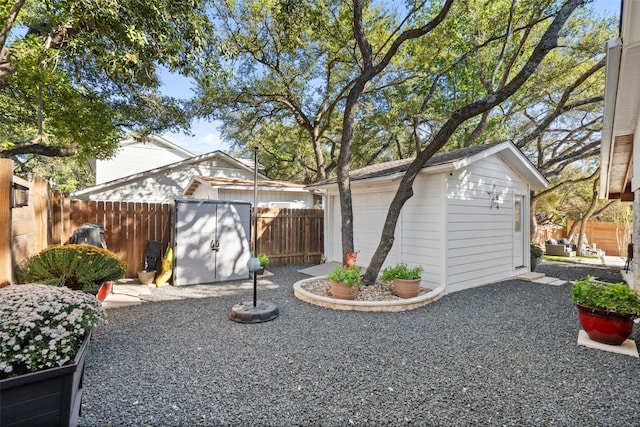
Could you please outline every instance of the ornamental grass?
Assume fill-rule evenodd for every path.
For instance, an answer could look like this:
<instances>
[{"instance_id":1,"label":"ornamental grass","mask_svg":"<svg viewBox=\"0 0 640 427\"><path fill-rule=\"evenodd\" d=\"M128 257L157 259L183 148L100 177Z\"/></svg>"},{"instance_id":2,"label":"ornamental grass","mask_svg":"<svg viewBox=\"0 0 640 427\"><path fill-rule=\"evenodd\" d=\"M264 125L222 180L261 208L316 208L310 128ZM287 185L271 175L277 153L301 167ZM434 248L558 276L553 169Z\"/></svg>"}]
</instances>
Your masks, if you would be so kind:
<instances>
[{"instance_id":1,"label":"ornamental grass","mask_svg":"<svg viewBox=\"0 0 640 427\"><path fill-rule=\"evenodd\" d=\"M123 277L127 268L126 263L118 259L116 255L108 250L85 244L71 244L67 245L53 245L24 261L19 268L17 275L19 280L23 283L39 283L57 286L65 286L74 290L90 290L97 289L103 282L115 280Z\"/></svg>"}]
</instances>

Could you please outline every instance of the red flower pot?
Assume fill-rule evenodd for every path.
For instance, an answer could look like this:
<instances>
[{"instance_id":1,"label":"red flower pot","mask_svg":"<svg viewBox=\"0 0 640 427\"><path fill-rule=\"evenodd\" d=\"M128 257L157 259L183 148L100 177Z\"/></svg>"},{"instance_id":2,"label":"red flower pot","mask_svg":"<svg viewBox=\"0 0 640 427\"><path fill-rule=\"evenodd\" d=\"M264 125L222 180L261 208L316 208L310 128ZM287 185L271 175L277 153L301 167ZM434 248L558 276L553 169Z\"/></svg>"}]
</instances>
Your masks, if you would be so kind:
<instances>
[{"instance_id":1,"label":"red flower pot","mask_svg":"<svg viewBox=\"0 0 640 427\"><path fill-rule=\"evenodd\" d=\"M598 310L593 310L587 307L577 305L580 323L591 340L612 345L620 345L629 337L633 329L633 315L625 315Z\"/></svg>"}]
</instances>

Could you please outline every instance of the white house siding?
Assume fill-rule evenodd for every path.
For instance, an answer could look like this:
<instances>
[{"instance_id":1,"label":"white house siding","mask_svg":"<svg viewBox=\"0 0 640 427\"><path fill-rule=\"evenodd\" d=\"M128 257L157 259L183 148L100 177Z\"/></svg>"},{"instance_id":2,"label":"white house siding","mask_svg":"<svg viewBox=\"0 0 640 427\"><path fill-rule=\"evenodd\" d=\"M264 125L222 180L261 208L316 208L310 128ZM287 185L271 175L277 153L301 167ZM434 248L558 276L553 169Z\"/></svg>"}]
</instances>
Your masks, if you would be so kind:
<instances>
[{"instance_id":1,"label":"white house siding","mask_svg":"<svg viewBox=\"0 0 640 427\"><path fill-rule=\"evenodd\" d=\"M443 263L441 250L443 235L441 221L443 182L441 175L429 176L420 175L414 186L414 197L405 204L397 225L394 244L383 266L393 265L399 262L405 262L411 265L420 265L424 268L423 281L426 285L435 287L441 284ZM397 189L398 181L386 183L377 183L373 185L364 185L352 184L352 195L354 222L354 247L358 254L357 265L368 266L379 244L388 209ZM327 227L326 246L329 252L327 256L328 261L342 262L341 230L339 197L334 192L329 198L327 213Z\"/></svg>"},{"instance_id":2,"label":"white house siding","mask_svg":"<svg viewBox=\"0 0 640 427\"><path fill-rule=\"evenodd\" d=\"M363 266L368 265L380 241L380 237L388 208L395 192L395 186L391 185L361 186L352 183L352 197L354 224L354 249L358 252L357 259L357 264ZM327 261L343 263L342 255L341 212L339 195L332 191L328 198L325 216L325 244ZM397 252L392 249L386 263L395 263L397 258Z\"/></svg>"},{"instance_id":3,"label":"white house siding","mask_svg":"<svg viewBox=\"0 0 640 427\"><path fill-rule=\"evenodd\" d=\"M206 185L199 185L193 192L192 197L195 199L204 199L217 200L221 200L219 194L219 189Z\"/></svg>"},{"instance_id":4,"label":"white house siding","mask_svg":"<svg viewBox=\"0 0 640 427\"><path fill-rule=\"evenodd\" d=\"M96 160L96 184L100 184L145 171L166 165L184 160L190 157L171 150L168 150L166 146L151 142L147 143L140 143L128 145L119 148L113 158L105 160Z\"/></svg>"},{"instance_id":5,"label":"white house siding","mask_svg":"<svg viewBox=\"0 0 640 427\"><path fill-rule=\"evenodd\" d=\"M440 174L429 175L421 174L416 179L414 183L414 196L405 204L400 217L401 234L394 244L401 251L400 260L411 265L420 265L424 268L423 277L423 283L430 287L436 287L442 284L444 276L443 272L444 264L443 254L446 235L442 226L443 209L444 175Z\"/></svg>"},{"instance_id":6,"label":"white house siding","mask_svg":"<svg viewBox=\"0 0 640 427\"><path fill-rule=\"evenodd\" d=\"M234 178L252 178L252 173L236 168L231 164L220 159L213 159L195 164L184 165L168 171L159 172L154 174L143 174L138 178L127 183L117 185L112 188L106 187L91 193L89 200L122 201L166 202L176 197L182 197L183 192L193 176L218 176Z\"/></svg>"},{"instance_id":7,"label":"white house siding","mask_svg":"<svg viewBox=\"0 0 640 427\"><path fill-rule=\"evenodd\" d=\"M306 190L302 190L294 192L288 191L266 190L258 190L258 207L269 207L269 202L292 202L301 201L302 203L299 208L304 208L309 209L313 207L313 194ZM223 188L217 189L203 185L200 185L194 193L194 198L215 199L229 201L244 201L253 203L254 199L254 193L252 188L247 190L235 189L227 189Z\"/></svg>"},{"instance_id":8,"label":"white house siding","mask_svg":"<svg viewBox=\"0 0 640 427\"><path fill-rule=\"evenodd\" d=\"M459 170L447 177L446 200L446 222L447 246L446 251L447 293L500 280L513 276L515 272L513 261L514 194L526 194L528 188L525 182L498 156L493 156L474 163L470 167ZM494 193L494 183L499 200L497 206L491 207L490 193ZM528 230L526 218L523 224L524 229Z\"/></svg>"},{"instance_id":9,"label":"white house siding","mask_svg":"<svg viewBox=\"0 0 640 427\"><path fill-rule=\"evenodd\" d=\"M325 251L326 261L345 262L342 259L341 232L341 214L339 196L335 193L331 193L327 198L325 217L325 237Z\"/></svg>"},{"instance_id":10,"label":"white house siding","mask_svg":"<svg viewBox=\"0 0 640 427\"><path fill-rule=\"evenodd\" d=\"M387 212L394 195L396 189L382 188L370 188L361 190L357 189L352 189L352 196L354 224L354 248L358 253L357 259L358 265L368 266L379 244ZM386 261L395 264L397 255L393 248Z\"/></svg>"}]
</instances>

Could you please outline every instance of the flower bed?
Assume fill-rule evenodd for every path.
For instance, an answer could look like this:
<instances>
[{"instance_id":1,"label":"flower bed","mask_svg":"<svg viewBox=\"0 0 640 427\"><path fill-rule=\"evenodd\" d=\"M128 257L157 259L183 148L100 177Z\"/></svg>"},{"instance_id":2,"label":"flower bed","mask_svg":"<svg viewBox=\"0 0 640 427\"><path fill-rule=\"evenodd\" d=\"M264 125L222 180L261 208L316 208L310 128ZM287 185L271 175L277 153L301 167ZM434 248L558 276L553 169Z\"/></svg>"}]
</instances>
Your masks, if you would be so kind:
<instances>
[{"instance_id":1,"label":"flower bed","mask_svg":"<svg viewBox=\"0 0 640 427\"><path fill-rule=\"evenodd\" d=\"M355 298L355 301L386 301L400 300L404 299L399 297L394 293L393 282L385 282L378 280L373 286L362 286L359 293ZM314 294L321 296L331 297L330 292L330 282L324 278L320 278L315 280L305 281L302 288ZM426 288L421 288L418 295L425 295L433 290Z\"/></svg>"},{"instance_id":2,"label":"flower bed","mask_svg":"<svg viewBox=\"0 0 640 427\"><path fill-rule=\"evenodd\" d=\"M80 291L74 291L65 287L57 287L39 284L10 285L0 290L0 378L6 378L54 367L62 366L73 360L84 337L89 334L94 327L104 321L106 314L100 302L93 296Z\"/></svg>"}]
</instances>

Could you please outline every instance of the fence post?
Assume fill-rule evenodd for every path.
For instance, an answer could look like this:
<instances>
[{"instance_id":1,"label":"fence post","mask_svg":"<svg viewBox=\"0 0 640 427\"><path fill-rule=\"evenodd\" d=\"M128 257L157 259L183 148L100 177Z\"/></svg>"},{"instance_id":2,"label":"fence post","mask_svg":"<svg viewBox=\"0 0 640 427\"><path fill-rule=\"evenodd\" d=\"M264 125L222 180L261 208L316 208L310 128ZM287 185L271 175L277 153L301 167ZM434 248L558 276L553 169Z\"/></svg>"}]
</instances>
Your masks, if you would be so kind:
<instances>
[{"instance_id":1,"label":"fence post","mask_svg":"<svg viewBox=\"0 0 640 427\"><path fill-rule=\"evenodd\" d=\"M311 218L308 214L304 216L304 258L303 258L305 263L309 262L310 260L310 224Z\"/></svg>"},{"instance_id":2,"label":"fence post","mask_svg":"<svg viewBox=\"0 0 640 427\"><path fill-rule=\"evenodd\" d=\"M34 253L46 248L48 244L48 233L49 213L47 208L48 200L48 183L45 179L37 178L32 180L30 192L31 191L32 195L30 198L33 204L34 223L33 236L34 239L33 246Z\"/></svg>"},{"instance_id":3,"label":"fence post","mask_svg":"<svg viewBox=\"0 0 640 427\"><path fill-rule=\"evenodd\" d=\"M0 228L0 287L4 287L10 284L12 279L12 259L10 242L11 236L11 189L13 174L13 162L9 159L0 159L0 224L4 224Z\"/></svg>"}]
</instances>

